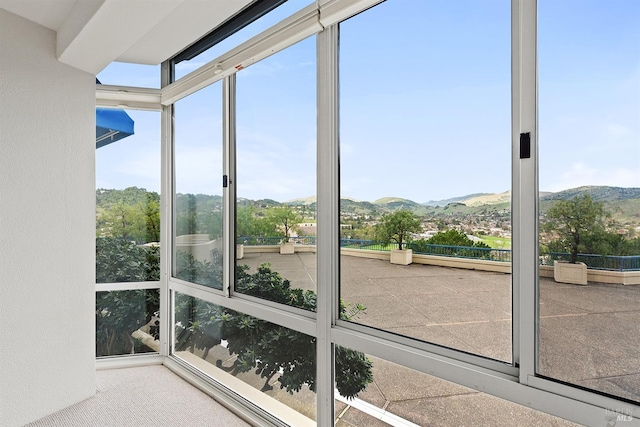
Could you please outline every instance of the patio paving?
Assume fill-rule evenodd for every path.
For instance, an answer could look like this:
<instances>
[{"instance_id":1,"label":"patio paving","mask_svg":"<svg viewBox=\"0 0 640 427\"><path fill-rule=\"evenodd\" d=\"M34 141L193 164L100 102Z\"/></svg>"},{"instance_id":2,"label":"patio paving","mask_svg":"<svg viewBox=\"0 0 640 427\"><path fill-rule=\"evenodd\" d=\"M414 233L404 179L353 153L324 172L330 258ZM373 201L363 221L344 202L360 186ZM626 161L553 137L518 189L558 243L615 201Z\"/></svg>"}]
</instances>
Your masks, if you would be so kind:
<instances>
[{"instance_id":1,"label":"patio paving","mask_svg":"<svg viewBox=\"0 0 640 427\"><path fill-rule=\"evenodd\" d=\"M397 266L381 260L341 256L341 298L347 302L364 304L367 312L352 320L358 323L510 363L511 359L511 276L506 274L414 264L407 266ZM640 402L640 356L637 345L640 340L640 287L594 283L584 286L558 284L551 279L542 278L540 286L540 374ZM373 357L374 363L374 382L359 398L420 425L574 425L556 418ZM317 276L314 253L283 255L275 253L245 253L245 258L239 262L254 268L263 263L268 263L295 287L315 290ZM373 426L386 424L339 402L337 406L338 426Z\"/></svg>"}]
</instances>

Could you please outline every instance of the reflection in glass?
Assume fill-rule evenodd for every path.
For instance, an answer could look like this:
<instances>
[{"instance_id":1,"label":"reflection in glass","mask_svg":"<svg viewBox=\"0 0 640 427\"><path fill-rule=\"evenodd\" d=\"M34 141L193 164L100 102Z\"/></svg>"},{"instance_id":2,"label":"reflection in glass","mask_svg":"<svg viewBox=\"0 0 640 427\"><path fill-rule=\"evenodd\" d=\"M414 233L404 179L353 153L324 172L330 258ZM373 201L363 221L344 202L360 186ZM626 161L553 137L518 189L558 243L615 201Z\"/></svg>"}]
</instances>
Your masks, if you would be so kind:
<instances>
[{"instance_id":1,"label":"reflection in glass","mask_svg":"<svg viewBox=\"0 0 640 427\"><path fill-rule=\"evenodd\" d=\"M222 289L223 244L222 167L222 102L221 83L216 83L175 103L175 193L174 264L174 277L218 289Z\"/></svg>"},{"instance_id":2,"label":"reflection in glass","mask_svg":"<svg viewBox=\"0 0 640 427\"><path fill-rule=\"evenodd\" d=\"M637 70L640 44L640 4L634 1L611 2L604 0L585 1L576 9L573 1L539 1L539 109L540 263L538 350L537 374L640 403L640 353L638 347L640 316L640 286L624 286L640 267L640 166L640 75Z\"/></svg>"},{"instance_id":3,"label":"reflection in glass","mask_svg":"<svg viewBox=\"0 0 640 427\"><path fill-rule=\"evenodd\" d=\"M340 295L366 306L366 315L351 320L367 326L507 362L512 360L511 247L511 175L510 10L508 2L411 2L386 2L370 9L340 24L340 188L341 250ZM381 79L381 70L392 70L392 80Z\"/></svg>"},{"instance_id":4,"label":"reflection in glass","mask_svg":"<svg viewBox=\"0 0 640 427\"><path fill-rule=\"evenodd\" d=\"M255 274L261 265L268 265L288 282L293 293L316 292L316 71L315 38L309 38L237 73L237 143L236 150L237 178L236 221L237 267L247 266L247 274ZM274 300L265 290L251 294L267 299ZM239 280L235 290L246 292Z\"/></svg>"},{"instance_id":5,"label":"reflection in glass","mask_svg":"<svg viewBox=\"0 0 640 427\"><path fill-rule=\"evenodd\" d=\"M96 357L155 352L159 352L159 289L148 289L146 290L136 290L101 292L96 292Z\"/></svg>"},{"instance_id":6,"label":"reflection in glass","mask_svg":"<svg viewBox=\"0 0 640 427\"><path fill-rule=\"evenodd\" d=\"M271 408L273 399L311 419L315 419L316 410L315 387L316 370L315 355L315 338L203 300L177 293L175 304L175 354L249 399L251 393L242 393L243 387L237 380L264 393L262 398ZM254 403L262 406L260 401Z\"/></svg>"},{"instance_id":7,"label":"reflection in glass","mask_svg":"<svg viewBox=\"0 0 640 427\"><path fill-rule=\"evenodd\" d=\"M275 9L244 27L200 54L188 60L181 61L175 65L174 80L178 80L184 76L243 43L262 32L311 3L311 0L288 0Z\"/></svg>"},{"instance_id":8,"label":"reflection in glass","mask_svg":"<svg viewBox=\"0 0 640 427\"><path fill-rule=\"evenodd\" d=\"M335 425L341 427L361 427L394 425L443 426L476 425L483 426L495 425L506 426L554 425L570 427L574 424L520 405L467 388L396 364L376 357L362 355L372 364L371 384L354 399L348 399L341 393L336 393L335 412ZM336 381L338 385L343 376L336 365ZM341 351L353 351L348 348Z\"/></svg>"}]
</instances>

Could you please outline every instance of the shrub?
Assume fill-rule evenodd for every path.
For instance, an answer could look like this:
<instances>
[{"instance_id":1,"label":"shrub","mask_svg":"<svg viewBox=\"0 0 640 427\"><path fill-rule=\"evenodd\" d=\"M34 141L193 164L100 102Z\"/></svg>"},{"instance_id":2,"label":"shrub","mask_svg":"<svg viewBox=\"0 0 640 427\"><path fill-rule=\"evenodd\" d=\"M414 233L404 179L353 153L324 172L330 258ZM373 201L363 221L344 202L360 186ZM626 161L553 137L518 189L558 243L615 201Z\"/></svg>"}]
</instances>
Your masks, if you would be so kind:
<instances>
[{"instance_id":1,"label":"shrub","mask_svg":"<svg viewBox=\"0 0 640 427\"><path fill-rule=\"evenodd\" d=\"M315 338L229 309L179 294L175 301L176 337L176 350L204 350L203 358L207 357L210 349L226 340L229 353L237 355L231 367L224 368L235 373L254 370L265 380L264 391L273 387L268 383L277 373L280 386L292 394L306 384L315 391ZM159 293L157 289L98 292L96 298L96 355L101 356L139 352L146 350L130 336L134 331L147 324L159 313ZM98 238L96 244L96 282L105 283L159 280L159 247L140 247L131 242L116 238ZM251 275L247 265L236 267L236 291L249 295L315 312L317 299L315 292L291 287L290 281L283 278L267 265L262 265ZM343 396L353 398L373 380L370 360L362 353L338 347L336 351L336 380L338 389ZM176 256L177 278L221 289L222 273L218 265L197 260L189 254L178 252ZM347 321L365 310L360 304L347 305L340 301L340 316ZM158 339L158 328L154 325L149 332Z\"/></svg>"},{"instance_id":2,"label":"shrub","mask_svg":"<svg viewBox=\"0 0 640 427\"><path fill-rule=\"evenodd\" d=\"M234 374L255 369L255 373L265 380L262 391L273 389L269 382L277 373L280 387L291 393L299 391L305 383L314 392L316 372L315 366L316 354L314 337L219 306L180 294L176 301L176 350L203 350L202 357L206 359L211 349L225 340L230 354L237 355L230 367L223 368ZM263 263L254 274L248 274L248 266L239 266L237 270L237 291L250 295L308 310L316 310L316 295L313 291L291 288L290 283L267 265ZM353 398L373 380L370 361L363 353L339 347L336 351L336 380L339 393L348 398ZM341 318L348 319L365 310L360 304L351 307L341 303ZM216 364L223 369L222 361L218 360Z\"/></svg>"},{"instance_id":3,"label":"shrub","mask_svg":"<svg viewBox=\"0 0 640 427\"><path fill-rule=\"evenodd\" d=\"M104 356L132 353L151 350L145 348L130 336L134 331L149 323L159 310L159 290L149 290L136 290L101 292L96 293L96 356ZM103 283L153 281L159 280L159 247L141 247L121 238L109 237L102 237L96 239L96 283ZM153 325L149 332L157 338L158 334L157 325Z\"/></svg>"}]
</instances>

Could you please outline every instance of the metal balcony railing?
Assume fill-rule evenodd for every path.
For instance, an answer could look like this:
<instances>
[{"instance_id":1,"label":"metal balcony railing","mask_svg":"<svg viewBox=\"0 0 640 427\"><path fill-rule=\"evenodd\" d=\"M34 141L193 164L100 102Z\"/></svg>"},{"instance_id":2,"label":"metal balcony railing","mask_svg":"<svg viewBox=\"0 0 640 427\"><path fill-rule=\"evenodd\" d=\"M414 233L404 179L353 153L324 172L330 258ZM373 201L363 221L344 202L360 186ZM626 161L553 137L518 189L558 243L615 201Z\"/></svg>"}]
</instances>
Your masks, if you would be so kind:
<instances>
[{"instance_id":1,"label":"metal balcony railing","mask_svg":"<svg viewBox=\"0 0 640 427\"><path fill-rule=\"evenodd\" d=\"M285 236L241 236L236 239L236 244L243 244L247 246L277 246L285 242ZM297 236L295 237L289 237L288 241L301 245L316 245L316 236Z\"/></svg>"},{"instance_id":2,"label":"metal balcony railing","mask_svg":"<svg viewBox=\"0 0 640 427\"><path fill-rule=\"evenodd\" d=\"M461 258L507 262L511 262L511 250L505 249L482 248L461 246L425 244L413 242L403 244L404 248L413 250L414 254L432 255ZM628 256L615 256L592 254L578 254L578 261L586 264L590 269L612 271L640 271L640 255ZM396 248L396 244L384 244L373 240L357 239L341 239L339 245L343 248L382 251L389 251ZM261 236L243 236L237 238L237 243L249 246L264 245L279 245L284 241L284 237L273 236L269 237ZM570 253L549 252L540 255L540 265L553 265L553 260L569 260ZM301 245L316 245L316 236L298 236L289 238L290 242Z\"/></svg>"},{"instance_id":3,"label":"metal balcony railing","mask_svg":"<svg viewBox=\"0 0 640 427\"><path fill-rule=\"evenodd\" d=\"M589 269L612 271L640 271L640 255L628 256L614 256L594 254L578 254L577 261L582 262L587 265ZM570 257L569 253L550 252L541 255L541 265L553 265L553 261L557 260L562 261L569 261Z\"/></svg>"}]
</instances>

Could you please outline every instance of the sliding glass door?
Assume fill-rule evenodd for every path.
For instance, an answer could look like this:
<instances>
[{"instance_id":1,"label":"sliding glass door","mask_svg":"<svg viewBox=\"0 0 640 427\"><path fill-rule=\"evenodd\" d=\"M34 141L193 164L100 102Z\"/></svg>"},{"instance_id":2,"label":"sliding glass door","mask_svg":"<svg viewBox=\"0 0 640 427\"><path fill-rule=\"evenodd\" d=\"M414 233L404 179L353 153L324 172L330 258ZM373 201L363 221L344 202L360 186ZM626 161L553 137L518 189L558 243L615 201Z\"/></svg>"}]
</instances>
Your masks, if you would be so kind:
<instances>
[{"instance_id":1,"label":"sliding glass door","mask_svg":"<svg viewBox=\"0 0 640 427\"><path fill-rule=\"evenodd\" d=\"M637 343L640 336L640 286L630 286L640 266L640 104L640 4L633 1L592 1L579 3L553 0L539 2L539 51L540 229L539 240L541 260L538 311L538 374L566 383L640 403L640 354Z\"/></svg>"}]
</instances>

